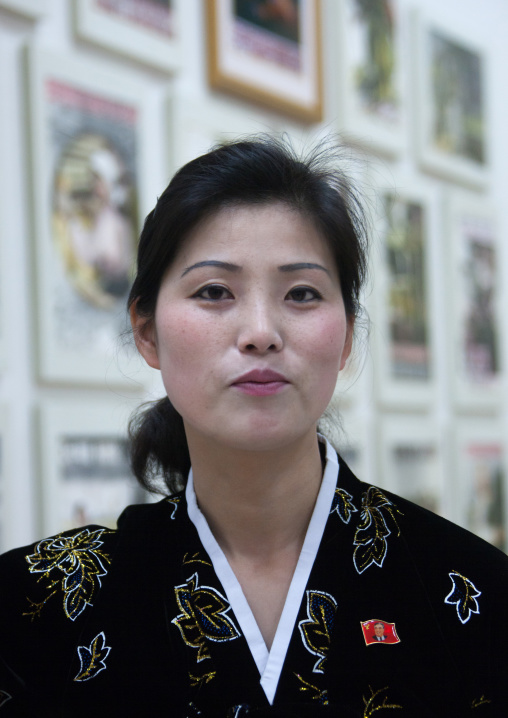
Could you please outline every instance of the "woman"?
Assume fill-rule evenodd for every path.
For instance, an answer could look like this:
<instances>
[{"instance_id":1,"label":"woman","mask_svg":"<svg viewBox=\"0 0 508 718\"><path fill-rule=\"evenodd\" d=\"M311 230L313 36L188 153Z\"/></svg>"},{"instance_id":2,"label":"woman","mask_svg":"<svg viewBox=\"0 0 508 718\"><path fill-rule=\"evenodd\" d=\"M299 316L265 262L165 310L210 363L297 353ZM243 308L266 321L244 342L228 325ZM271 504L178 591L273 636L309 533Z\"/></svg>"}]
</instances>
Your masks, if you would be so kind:
<instances>
[{"instance_id":1,"label":"woman","mask_svg":"<svg viewBox=\"0 0 508 718\"><path fill-rule=\"evenodd\" d=\"M145 486L162 474L170 495L157 504L130 507L120 516L117 532L94 526L66 533L4 555L0 564L4 578L2 596L3 713L7 716L291 716L366 716L393 711L409 716L504 715L507 698L507 557L488 544L421 508L357 480L316 428L350 351L366 260L360 213L344 179L323 154L301 161L283 144L264 138L222 146L188 164L177 173L146 221L139 244L138 273L128 300L136 345L149 365L161 371L167 395L132 423L133 469Z\"/></svg>"}]
</instances>

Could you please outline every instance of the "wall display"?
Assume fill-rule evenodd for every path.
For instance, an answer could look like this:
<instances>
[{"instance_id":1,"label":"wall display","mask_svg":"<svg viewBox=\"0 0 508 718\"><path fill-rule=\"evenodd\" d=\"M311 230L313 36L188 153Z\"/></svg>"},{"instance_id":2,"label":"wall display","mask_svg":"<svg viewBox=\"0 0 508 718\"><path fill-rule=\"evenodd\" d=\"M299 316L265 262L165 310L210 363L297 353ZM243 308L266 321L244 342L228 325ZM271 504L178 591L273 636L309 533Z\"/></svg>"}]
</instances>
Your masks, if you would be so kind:
<instances>
[{"instance_id":1,"label":"wall display","mask_svg":"<svg viewBox=\"0 0 508 718\"><path fill-rule=\"evenodd\" d=\"M489 155L488 146L488 114L486 104L486 81L485 54L467 41L450 34L448 28L444 29L414 14L414 45L416 50L415 67L416 113L419 157L423 168L460 183L477 187L483 186L487 179Z\"/></svg>"},{"instance_id":2,"label":"wall display","mask_svg":"<svg viewBox=\"0 0 508 718\"><path fill-rule=\"evenodd\" d=\"M118 517L124 507L130 504L143 502L145 493L138 485L131 473L128 457L126 422L119 420L118 407L110 403L97 401L92 402L45 404L39 411L39 432L42 473L42 530L45 536L92 523L114 528Z\"/></svg>"},{"instance_id":3,"label":"wall display","mask_svg":"<svg viewBox=\"0 0 508 718\"><path fill-rule=\"evenodd\" d=\"M456 193L449 195L447 204L449 249L450 303L448 338L449 344L450 372L456 406L463 409L486 409L499 407L502 400L501 331L500 280L499 276L500 250L494 211L489 204L473 196Z\"/></svg>"},{"instance_id":4,"label":"wall display","mask_svg":"<svg viewBox=\"0 0 508 718\"><path fill-rule=\"evenodd\" d=\"M506 482L506 438L503 433L499 422L483 418L460 419L457 423L455 432L456 480L456 495L459 506L458 522L466 528L501 549L508 552L507 533L507 522L508 512Z\"/></svg>"},{"instance_id":5,"label":"wall display","mask_svg":"<svg viewBox=\"0 0 508 718\"><path fill-rule=\"evenodd\" d=\"M176 0L76 0L76 32L82 38L161 69L172 71L180 65L180 47L176 22Z\"/></svg>"},{"instance_id":6,"label":"wall display","mask_svg":"<svg viewBox=\"0 0 508 718\"><path fill-rule=\"evenodd\" d=\"M212 86L264 104L309 122L318 122L322 117L322 86L320 20L320 0L289 0L283 3L275 3L264 0L209 0L206 4L208 16L209 79Z\"/></svg>"},{"instance_id":7,"label":"wall display","mask_svg":"<svg viewBox=\"0 0 508 718\"><path fill-rule=\"evenodd\" d=\"M375 302L374 306L375 328L375 360L376 388L380 402L390 406L416 408L429 406L433 397L435 377L433 342L433 324L430 314L430 273L429 215L431 203L430 196L422 189L411 191L383 190L380 195L381 201L379 226L380 242L378 260L375 267Z\"/></svg>"},{"instance_id":8,"label":"wall display","mask_svg":"<svg viewBox=\"0 0 508 718\"><path fill-rule=\"evenodd\" d=\"M428 419L412 416L381 416L379 424L380 428L379 440L383 487L434 512L447 517L452 513L449 503L450 487L446 485L444 468L442 438L436 423Z\"/></svg>"},{"instance_id":9,"label":"wall display","mask_svg":"<svg viewBox=\"0 0 508 718\"><path fill-rule=\"evenodd\" d=\"M0 0L0 8L5 8L30 17L35 17L40 16L46 13L49 7L49 0Z\"/></svg>"},{"instance_id":10,"label":"wall display","mask_svg":"<svg viewBox=\"0 0 508 718\"><path fill-rule=\"evenodd\" d=\"M35 213L34 225L37 285L36 303L39 341L39 374L42 380L101 383L130 383L129 365L138 361L134 348L120 352L119 337L127 327L125 303L132 275L138 230L139 180L144 144L142 87L122 75L108 75L98 66L32 50L29 56L30 74L31 128Z\"/></svg>"},{"instance_id":11,"label":"wall display","mask_svg":"<svg viewBox=\"0 0 508 718\"><path fill-rule=\"evenodd\" d=\"M338 18L341 53L337 59L342 79L340 91L339 123L338 129L347 139L382 153L393 155L401 151L404 144L406 127L403 78L403 18L398 0L382 0L375 2L368 0L341 0L338 6L340 10Z\"/></svg>"}]
</instances>

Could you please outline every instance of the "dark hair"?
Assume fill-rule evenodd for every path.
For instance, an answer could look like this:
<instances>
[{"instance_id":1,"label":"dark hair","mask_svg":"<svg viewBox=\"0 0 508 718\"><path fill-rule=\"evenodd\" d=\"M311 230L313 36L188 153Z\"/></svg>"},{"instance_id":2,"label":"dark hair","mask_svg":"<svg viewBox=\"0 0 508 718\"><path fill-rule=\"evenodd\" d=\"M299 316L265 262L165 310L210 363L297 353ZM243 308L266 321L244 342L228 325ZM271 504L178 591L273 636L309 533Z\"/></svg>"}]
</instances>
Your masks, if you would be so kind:
<instances>
[{"instance_id":1,"label":"dark hair","mask_svg":"<svg viewBox=\"0 0 508 718\"><path fill-rule=\"evenodd\" d=\"M264 135L247 139L220 145L182 167L175 175L147 217L140 238L137 261L137 273L128 300L129 309L135 302L135 311L148 322L153 321L159 289L164 275L190 231L206 218L228 206L264 204L281 202L309 217L327 242L336 261L347 318L356 318L360 311L359 295L366 277L367 245L364 217L357 195L338 166L341 150L329 141L320 143L307 157L299 157L287 140ZM171 493L183 486L190 466L190 458L182 419L166 396L132 417L129 427L131 446L131 462L135 476L145 488L158 491L155 480L160 476Z\"/></svg>"}]
</instances>

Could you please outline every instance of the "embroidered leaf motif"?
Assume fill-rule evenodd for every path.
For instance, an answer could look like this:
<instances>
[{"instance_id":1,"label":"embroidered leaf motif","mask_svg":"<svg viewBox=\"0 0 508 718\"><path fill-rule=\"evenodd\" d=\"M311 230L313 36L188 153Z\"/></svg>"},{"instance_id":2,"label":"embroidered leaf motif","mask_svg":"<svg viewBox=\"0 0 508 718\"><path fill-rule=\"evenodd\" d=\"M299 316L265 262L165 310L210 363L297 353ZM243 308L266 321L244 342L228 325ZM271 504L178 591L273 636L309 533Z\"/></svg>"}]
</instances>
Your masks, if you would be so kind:
<instances>
[{"instance_id":1,"label":"embroidered leaf motif","mask_svg":"<svg viewBox=\"0 0 508 718\"><path fill-rule=\"evenodd\" d=\"M41 574L40 578L50 579L46 587L51 592L42 602L37 603L30 600L31 610L25 613L33 618L38 615L49 598L61 589L63 593L63 606L66 616L74 621L88 605L91 605L94 593L101 584L101 578L108 572L104 565L110 562L109 556L101 550L103 533L114 533L107 529L97 529L93 531L86 529L70 535L60 534L53 538L45 539L38 543L33 554L26 556L30 573Z\"/></svg>"},{"instance_id":2,"label":"embroidered leaf motif","mask_svg":"<svg viewBox=\"0 0 508 718\"><path fill-rule=\"evenodd\" d=\"M369 687L371 694L369 698L363 697L365 707L363 715L363 718L370 718L375 712L386 709L402 709L401 705L387 703L387 699L386 695L380 703L382 694L389 689L386 687L378 690L374 692L370 685Z\"/></svg>"},{"instance_id":3,"label":"embroidered leaf motif","mask_svg":"<svg viewBox=\"0 0 508 718\"><path fill-rule=\"evenodd\" d=\"M491 703L491 700L486 698L483 694L479 699L473 699L471 706L473 710L474 709L482 705Z\"/></svg>"},{"instance_id":4,"label":"embroidered leaf motif","mask_svg":"<svg viewBox=\"0 0 508 718\"><path fill-rule=\"evenodd\" d=\"M176 600L182 613L175 617L171 622L179 628L185 644L198 650L197 657L197 663L210 657L206 641L223 642L233 640L241 636L233 622L226 614L230 609L230 605L226 600L216 589L207 586L199 587L198 573L194 573L184 584L175 587Z\"/></svg>"},{"instance_id":5,"label":"embroidered leaf motif","mask_svg":"<svg viewBox=\"0 0 508 718\"><path fill-rule=\"evenodd\" d=\"M362 507L361 518L355 533L354 543L355 547L353 559L356 570L360 574L373 564L382 567L387 551L387 537L392 533L385 520L390 517L400 536L400 532L394 512L400 513L394 504L376 487L371 487L362 495Z\"/></svg>"},{"instance_id":6,"label":"embroidered leaf motif","mask_svg":"<svg viewBox=\"0 0 508 718\"><path fill-rule=\"evenodd\" d=\"M324 665L331 641L331 635L333 628L337 604L334 598L329 593L307 590L307 611L308 619L300 621L299 628L304 646L309 652L319 657L313 668L313 672L318 673L324 673Z\"/></svg>"},{"instance_id":7,"label":"embroidered leaf motif","mask_svg":"<svg viewBox=\"0 0 508 718\"><path fill-rule=\"evenodd\" d=\"M110 652L111 648L106 645L104 632L101 632L94 638L89 646L77 646L78 654L80 661L80 670L73 680L79 682L83 682L95 677L106 668L105 661Z\"/></svg>"},{"instance_id":8,"label":"embroidered leaf motif","mask_svg":"<svg viewBox=\"0 0 508 718\"><path fill-rule=\"evenodd\" d=\"M352 502L353 496L343 489L336 488L331 508L330 513L336 512L344 523L348 524L352 513L357 511L357 509Z\"/></svg>"},{"instance_id":9,"label":"embroidered leaf motif","mask_svg":"<svg viewBox=\"0 0 508 718\"><path fill-rule=\"evenodd\" d=\"M175 518L177 509L181 500L181 496L177 496L173 497L169 497L167 498L167 502L173 505L173 510L170 518L174 520Z\"/></svg>"},{"instance_id":10,"label":"embroidered leaf motif","mask_svg":"<svg viewBox=\"0 0 508 718\"><path fill-rule=\"evenodd\" d=\"M294 672L294 674L301 683L300 688L300 692L308 692L311 696L311 700L317 700L320 704L325 705L329 704L328 698L328 694L327 689L321 690L317 687L306 681L298 674Z\"/></svg>"},{"instance_id":11,"label":"embroidered leaf motif","mask_svg":"<svg viewBox=\"0 0 508 718\"><path fill-rule=\"evenodd\" d=\"M212 567L212 563L206 560L200 558L200 552L195 552L191 557L187 551L183 558L183 564L186 565L192 563L200 563Z\"/></svg>"},{"instance_id":12,"label":"embroidered leaf motif","mask_svg":"<svg viewBox=\"0 0 508 718\"><path fill-rule=\"evenodd\" d=\"M189 674L190 683L191 687L197 687L201 688L203 684L204 685L210 682L216 675L216 671L212 671L200 676L196 676Z\"/></svg>"},{"instance_id":13,"label":"embroidered leaf motif","mask_svg":"<svg viewBox=\"0 0 508 718\"><path fill-rule=\"evenodd\" d=\"M2 707L6 702L12 698L10 694L3 690L0 690L0 707Z\"/></svg>"},{"instance_id":14,"label":"embroidered leaf motif","mask_svg":"<svg viewBox=\"0 0 508 718\"><path fill-rule=\"evenodd\" d=\"M445 604L456 605L457 614L462 624L465 624L470 618L472 613L479 614L479 607L477 599L481 594L471 581L456 571L451 571L449 575L452 581L452 589L445 599Z\"/></svg>"}]
</instances>

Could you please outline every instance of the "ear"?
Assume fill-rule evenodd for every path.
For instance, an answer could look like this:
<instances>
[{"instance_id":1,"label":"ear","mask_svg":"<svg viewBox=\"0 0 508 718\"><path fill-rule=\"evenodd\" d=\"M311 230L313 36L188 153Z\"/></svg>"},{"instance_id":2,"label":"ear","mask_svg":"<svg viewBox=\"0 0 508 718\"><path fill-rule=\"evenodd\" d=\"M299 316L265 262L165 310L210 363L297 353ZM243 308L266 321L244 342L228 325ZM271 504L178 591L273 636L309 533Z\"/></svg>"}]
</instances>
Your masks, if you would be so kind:
<instances>
[{"instance_id":1,"label":"ear","mask_svg":"<svg viewBox=\"0 0 508 718\"><path fill-rule=\"evenodd\" d=\"M137 311L137 301L130 306L130 318L135 342L138 350L149 366L155 369L160 369L157 349L156 334L153 320L147 320L146 317L141 317Z\"/></svg>"},{"instance_id":2,"label":"ear","mask_svg":"<svg viewBox=\"0 0 508 718\"><path fill-rule=\"evenodd\" d=\"M347 318L347 330L345 342L341 358L340 367L339 371L342 371L351 353L354 335L354 331L355 317L353 316Z\"/></svg>"}]
</instances>

